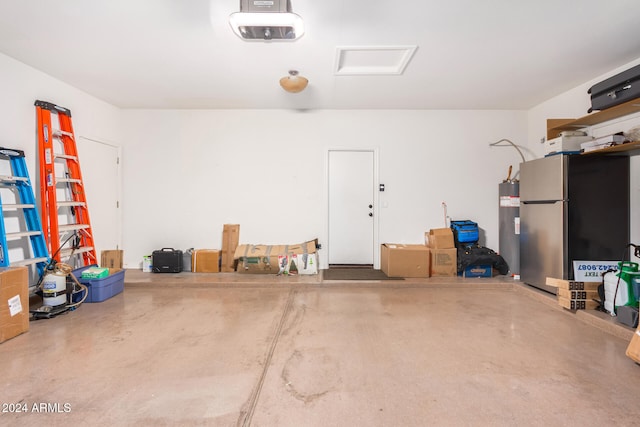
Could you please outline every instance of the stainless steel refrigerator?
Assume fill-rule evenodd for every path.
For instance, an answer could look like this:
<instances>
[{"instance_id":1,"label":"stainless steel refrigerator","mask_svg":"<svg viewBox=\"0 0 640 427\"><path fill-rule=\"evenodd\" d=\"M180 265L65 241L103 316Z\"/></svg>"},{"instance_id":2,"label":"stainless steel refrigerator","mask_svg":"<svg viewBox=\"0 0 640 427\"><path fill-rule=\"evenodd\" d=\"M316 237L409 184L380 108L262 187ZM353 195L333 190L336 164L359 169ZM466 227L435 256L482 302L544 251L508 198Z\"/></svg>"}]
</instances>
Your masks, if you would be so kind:
<instances>
[{"instance_id":1,"label":"stainless steel refrigerator","mask_svg":"<svg viewBox=\"0 0 640 427\"><path fill-rule=\"evenodd\" d=\"M591 155L556 155L525 162L520 165L520 265L521 281L541 289L556 294L556 288L546 286L546 277L552 277L573 280L573 260L606 261L622 259L629 241L629 158L625 156Z\"/></svg>"}]
</instances>

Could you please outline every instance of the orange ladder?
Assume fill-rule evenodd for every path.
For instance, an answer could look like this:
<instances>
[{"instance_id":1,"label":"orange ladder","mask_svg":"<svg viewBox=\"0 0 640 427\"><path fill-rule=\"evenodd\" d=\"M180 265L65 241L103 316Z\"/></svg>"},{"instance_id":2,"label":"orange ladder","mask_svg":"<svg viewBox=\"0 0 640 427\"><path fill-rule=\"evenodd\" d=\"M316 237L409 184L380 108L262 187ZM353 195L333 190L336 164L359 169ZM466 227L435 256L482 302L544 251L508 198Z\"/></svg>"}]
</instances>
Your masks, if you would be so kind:
<instances>
[{"instance_id":1,"label":"orange ladder","mask_svg":"<svg viewBox=\"0 0 640 427\"><path fill-rule=\"evenodd\" d=\"M70 110L45 101L36 101L37 129L39 159L42 227L51 257L59 262L63 261L77 267L98 264L83 182L72 123ZM52 127L52 115L57 116L58 127Z\"/></svg>"}]
</instances>

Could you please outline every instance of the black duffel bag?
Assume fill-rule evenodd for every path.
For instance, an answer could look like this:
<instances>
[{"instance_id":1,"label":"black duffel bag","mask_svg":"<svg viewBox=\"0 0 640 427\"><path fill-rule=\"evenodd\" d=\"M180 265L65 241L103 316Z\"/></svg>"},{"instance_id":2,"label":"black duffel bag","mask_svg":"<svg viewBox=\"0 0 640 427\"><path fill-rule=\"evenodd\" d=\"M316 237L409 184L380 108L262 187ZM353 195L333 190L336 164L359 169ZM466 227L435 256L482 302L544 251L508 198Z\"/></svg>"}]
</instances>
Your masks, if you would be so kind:
<instances>
[{"instance_id":1,"label":"black duffel bag","mask_svg":"<svg viewBox=\"0 0 640 427\"><path fill-rule=\"evenodd\" d=\"M458 273L462 273L467 267L475 265L490 265L502 275L506 275L509 271L508 265L502 256L491 249L476 244L464 247L459 246L457 253L457 269Z\"/></svg>"}]
</instances>

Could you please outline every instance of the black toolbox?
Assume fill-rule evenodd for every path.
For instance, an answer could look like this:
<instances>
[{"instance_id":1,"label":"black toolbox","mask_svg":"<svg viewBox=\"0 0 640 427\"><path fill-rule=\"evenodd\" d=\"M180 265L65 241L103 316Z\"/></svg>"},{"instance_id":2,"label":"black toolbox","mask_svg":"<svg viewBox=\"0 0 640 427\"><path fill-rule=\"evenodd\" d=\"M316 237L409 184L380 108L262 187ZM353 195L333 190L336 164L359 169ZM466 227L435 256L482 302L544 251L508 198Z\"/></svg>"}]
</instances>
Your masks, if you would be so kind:
<instances>
[{"instance_id":1,"label":"black toolbox","mask_svg":"<svg viewBox=\"0 0 640 427\"><path fill-rule=\"evenodd\" d=\"M591 97L591 108L587 111L590 113L596 110L603 110L640 97L640 64L627 70L593 85L588 91Z\"/></svg>"},{"instance_id":2,"label":"black toolbox","mask_svg":"<svg viewBox=\"0 0 640 427\"><path fill-rule=\"evenodd\" d=\"M181 250L176 250L172 248L161 248L163 249L152 251L152 272L157 273L178 273L182 271L183 259L183 254Z\"/></svg>"}]
</instances>

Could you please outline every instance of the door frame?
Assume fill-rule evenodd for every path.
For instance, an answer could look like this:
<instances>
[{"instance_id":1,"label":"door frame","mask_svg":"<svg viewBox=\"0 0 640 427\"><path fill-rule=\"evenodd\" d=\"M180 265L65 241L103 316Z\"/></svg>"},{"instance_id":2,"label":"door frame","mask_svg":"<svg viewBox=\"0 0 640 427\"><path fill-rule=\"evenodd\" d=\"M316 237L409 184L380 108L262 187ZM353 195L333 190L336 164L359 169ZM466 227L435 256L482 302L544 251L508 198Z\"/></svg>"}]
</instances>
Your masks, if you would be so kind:
<instances>
[{"instance_id":1,"label":"door frame","mask_svg":"<svg viewBox=\"0 0 640 427\"><path fill-rule=\"evenodd\" d=\"M380 255L379 232L380 217L379 200L379 147L369 148L357 148L331 147L326 149L325 155L324 184L325 227L324 232L326 244L326 256L321 257L320 268L326 269L330 266L328 262L331 242L329 240L330 219L329 210L329 161L331 152L369 152L373 153L373 207L373 211L374 215L373 220L373 269L380 269Z\"/></svg>"},{"instance_id":2,"label":"door frame","mask_svg":"<svg viewBox=\"0 0 640 427\"><path fill-rule=\"evenodd\" d=\"M117 159L116 170L116 188L117 206L116 229L115 231L116 235L117 248L101 248L102 249L122 249L122 234L123 224L122 211L123 213L122 204L122 191L123 187L122 174L122 146L99 138L89 136L79 135L78 137L78 141L83 140L112 148L116 150ZM90 218L92 218L91 213L90 214ZM97 251L100 248L96 248ZM100 256L99 252L97 255Z\"/></svg>"}]
</instances>

